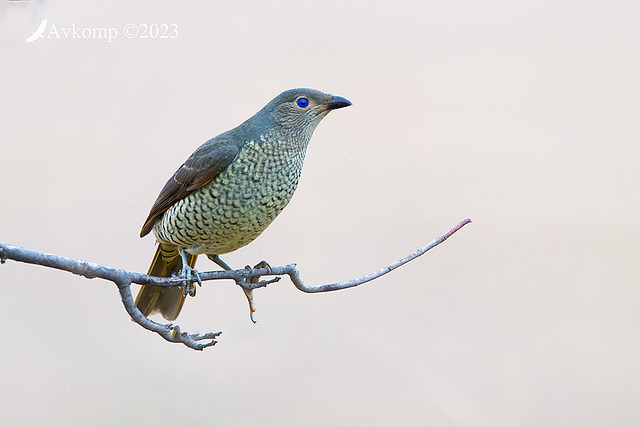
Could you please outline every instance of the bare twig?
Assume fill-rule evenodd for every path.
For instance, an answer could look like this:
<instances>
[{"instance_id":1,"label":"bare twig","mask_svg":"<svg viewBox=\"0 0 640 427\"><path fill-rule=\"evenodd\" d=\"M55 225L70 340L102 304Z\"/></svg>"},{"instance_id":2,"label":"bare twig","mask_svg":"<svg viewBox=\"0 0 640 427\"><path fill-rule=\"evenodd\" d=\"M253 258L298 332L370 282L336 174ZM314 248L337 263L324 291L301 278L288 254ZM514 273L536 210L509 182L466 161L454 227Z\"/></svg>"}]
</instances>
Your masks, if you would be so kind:
<instances>
[{"instance_id":1,"label":"bare twig","mask_svg":"<svg viewBox=\"0 0 640 427\"><path fill-rule=\"evenodd\" d=\"M203 334L189 334L181 331L179 325L156 323L144 316L135 305L130 288L131 283L167 287L183 286L183 279L178 277L162 278L105 266L81 260L41 252L0 242L0 262L4 263L7 259L32 264L40 265L66 271L89 278L101 278L115 283L119 290L123 304L131 319L144 328L157 333L167 341L181 343L192 349L199 350L215 345L221 332L211 332ZM278 281L278 277L268 280L259 280L259 276L273 276L288 275L293 283L299 290L309 293L325 292L344 289L360 285L380 277L418 257L444 241L472 220L466 218L447 232L416 251L381 269L359 278L337 283L313 286L307 285L301 279L295 264L266 268L248 268L236 270L202 272L200 276L202 281L225 279L232 279L237 284L247 290L257 289Z\"/></svg>"},{"instance_id":2,"label":"bare twig","mask_svg":"<svg viewBox=\"0 0 640 427\"><path fill-rule=\"evenodd\" d=\"M395 262L376 271L355 279L331 284L312 286L307 285L302 281L294 263L284 267L285 270L281 272L276 268L272 268L273 274L285 274L289 275L292 281L297 288L303 292L312 293L325 292L344 289L357 286L373 280L381 276L386 274L399 267L424 254L429 250L443 242L465 225L471 222L471 218L466 218L451 229L446 233L433 240L426 245L418 249L412 253Z\"/></svg>"}]
</instances>

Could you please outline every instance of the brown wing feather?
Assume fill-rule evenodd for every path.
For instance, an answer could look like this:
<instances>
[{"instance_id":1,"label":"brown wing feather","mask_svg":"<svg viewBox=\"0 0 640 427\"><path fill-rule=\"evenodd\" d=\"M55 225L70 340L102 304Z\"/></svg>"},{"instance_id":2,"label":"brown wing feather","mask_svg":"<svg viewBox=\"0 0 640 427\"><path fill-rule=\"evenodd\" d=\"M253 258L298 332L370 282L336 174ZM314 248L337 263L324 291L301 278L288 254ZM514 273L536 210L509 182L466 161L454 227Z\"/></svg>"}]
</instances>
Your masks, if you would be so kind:
<instances>
[{"instance_id":1,"label":"brown wing feather","mask_svg":"<svg viewBox=\"0 0 640 427\"><path fill-rule=\"evenodd\" d=\"M239 149L236 145L228 144L216 144L210 147L205 144L193 153L187 160L174 174L167 182L154 203L140 233L140 237L147 235L153 228L157 219L161 217L165 211L178 201L182 199L195 190L207 184L226 168L237 156Z\"/></svg>"}]
</instances>

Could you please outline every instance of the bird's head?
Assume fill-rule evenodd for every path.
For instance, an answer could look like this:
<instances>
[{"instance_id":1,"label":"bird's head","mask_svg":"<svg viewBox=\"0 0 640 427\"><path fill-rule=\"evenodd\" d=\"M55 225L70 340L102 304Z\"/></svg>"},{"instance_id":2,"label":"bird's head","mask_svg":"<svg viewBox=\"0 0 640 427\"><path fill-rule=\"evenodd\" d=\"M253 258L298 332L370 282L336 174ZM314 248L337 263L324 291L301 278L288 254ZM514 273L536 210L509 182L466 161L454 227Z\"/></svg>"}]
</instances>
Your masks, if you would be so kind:
<instances>
[{"instance_id":1,"label":"bird's head","mask_svg":"<svg viewBox=\"0 0 640 427\"><path fill-rule=\"evenodd\" d=\"M275 98L264 108L275 123L283 128L292 130L296 129L304 133L312 132L320 121L332 110L349 106L351 102L342 97L328 94L317 90L302 88L300 89L291 89L282 93Z\"/></svg>"}]
</instances>

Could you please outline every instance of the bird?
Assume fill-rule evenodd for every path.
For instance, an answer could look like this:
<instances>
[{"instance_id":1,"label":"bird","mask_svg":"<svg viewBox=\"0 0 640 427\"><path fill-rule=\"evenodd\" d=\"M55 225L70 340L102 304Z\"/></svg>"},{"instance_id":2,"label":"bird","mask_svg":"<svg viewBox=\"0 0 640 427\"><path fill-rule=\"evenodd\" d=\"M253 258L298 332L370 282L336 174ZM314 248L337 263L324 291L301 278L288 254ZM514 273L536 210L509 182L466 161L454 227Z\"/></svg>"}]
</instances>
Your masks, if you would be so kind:
<instances>
[{"instance_id":1,"label":"bird","mask_svg":"<svg viewBox=\"0 0 640 427\"><path fill-rule=\"evenodd\" d=\"M43 34L46 28L46 27L48 20L47 18L43 18L37 29L31 36L26 39L26 42L32 42L37 40L40 38L44 38Z\"/></svg>"},{"instance_id":2,"label":"bird","mask_svg":"<svg viewBox=\"0 0 640 427\"><path fill-rule=\"evenodd\" d=\"M193 152L166 183L152 206L141 230L140 237L154 233L158 246L147 275L160 277L182 276L187 284L181 288L166 288L145 284L137 294L135 304L145 317L158 312L169 321L175 320L181 311L187 295L195 295L195 287L190 285L200 279L194 267L198 255L205 255L225 270L232 269L218 256L232 252L252 242L270 225L290 201L298 184L307 148L316 127L329 112L352 105L346 98L307 88L285 90L269 102L254 115L236 127L209 139ZM245 291L253 312L251 291Z\"/></svg>"}]
</instances>

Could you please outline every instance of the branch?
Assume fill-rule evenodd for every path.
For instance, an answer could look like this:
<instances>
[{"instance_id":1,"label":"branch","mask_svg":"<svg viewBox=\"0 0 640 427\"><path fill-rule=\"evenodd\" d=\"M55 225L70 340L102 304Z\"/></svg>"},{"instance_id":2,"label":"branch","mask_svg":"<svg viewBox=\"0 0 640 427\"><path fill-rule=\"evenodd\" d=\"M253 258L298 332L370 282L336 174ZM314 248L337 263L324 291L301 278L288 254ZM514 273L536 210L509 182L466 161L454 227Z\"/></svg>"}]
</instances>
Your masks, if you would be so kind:
<instances>
[{"instance_id":1,"label":"branch","mask_svg":"<svg viewBox=\"0 0 640 427\"><path fill-rule=\"evenodd\" d=\"M306 285L302 280L294 264L287 265L282 272L276 269L272 269L273 274L285 274L289 275L291 280L298 289L304 292L313 293L325 292L350 288L363 284L378 278L405 264L422 255L431 249L443 242L460 229L471 222L471 218L466 218L460 222L446 233L438 237L419 249L395 262L376 271L355 279L331 284L312 286Z\"/></svg>"},{"instance_id":2,"label":"branch","mask_svg":"<svg viewBox=\"0 0 640 427\"><path fill-rule=\"evenodd\" d=\"M181 331L178 325L157 323L144 316L135 305L130 288L131 284L150 285L165 287L177 287L184 286L184 279L177 277L161 278L101 265L85 261L41 252L0 242L0 261L3 265L7 259L66 271L89 278L100 278L113 282L118 288L125 309L133 321L144 328L157 333L169 342L181 343L192 349L199 350L215 345L221 332L211 332L203 334L190 334ZM279 280L279 276L269 280L258 280L262 276L273 276L288 275L298 290L309 293L325 292L344 289L357 286L373 280L397 268L422 255L429 250L443 242L464 226L470 223L472 219L466 218L447 232L405 257L381 269L361 277L343 282L314 286L306 285L302 280L295 264L275 267L203 272L199 274L201 281L225 279L231 279L248 291L266 286ZM248 300L252 308L252 300Z\"/></svg>"}]
</instances>

